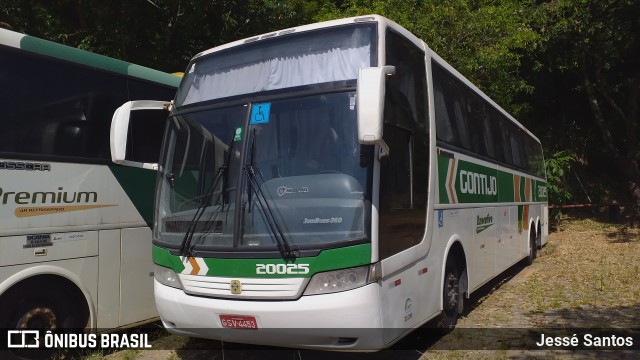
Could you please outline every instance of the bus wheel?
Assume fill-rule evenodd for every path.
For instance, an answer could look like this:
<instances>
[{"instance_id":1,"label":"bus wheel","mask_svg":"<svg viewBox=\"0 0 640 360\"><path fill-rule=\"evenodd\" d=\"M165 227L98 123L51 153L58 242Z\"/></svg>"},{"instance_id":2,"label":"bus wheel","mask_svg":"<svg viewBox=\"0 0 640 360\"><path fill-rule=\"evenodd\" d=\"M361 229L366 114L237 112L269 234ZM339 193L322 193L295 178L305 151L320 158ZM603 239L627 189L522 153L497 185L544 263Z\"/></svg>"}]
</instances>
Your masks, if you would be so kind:
<instances>
[{"instance_id":1,"label":"bus wheel","mask_svg":"<svg viewBox=\"0 0 640 360\"><path fill-rule=\"evenodd\" d=\"M34 300L26 303L14 313L13 327L20 330L33 329L56 330L58 317L56 314L55 308L49 301L38 301Z\"/></svg>"},{"instance_id":2,"label":"bus wheel","mask_svg":"<svg viewBox=\"0 0 640 360\"><path fill-rule=\"evenodd\" d=\"M73 299L55 294L48 293L47 295L29 296L21 298L25 300L14 306L9 312L10 323L8 324L10 328L23 329L31 329L52 330L65 328L70 329L82 330L86 326L86 322L83 324L80 318L82 312Z\"/></svg>"},{"instance_id":3,"label":"bus wheel","mask_svg":"<svg viewBox=\"0 0 640 360\"><path fill-rule=\"evenodd\" d=\"M538 244L537 238L534 232L532 231L530 235L529 246L529 253L527 258L526 259L526 264L527 266L532 265L534 261L537 256Z\"/></svg>"},{"instance_id":4,"label":"bus wheel","mask_svg":"<svg viewBox=\"0 0 640 360\"><path fill-rule=\"evenodd\" d=\"M38 341L39 348L26 350L22 349L12 349L8 357L16 359L44 359L52 356L53 350L44 348L44 332L50 330L55 331L60 318L56 306L51 302L43 298L31 298L20 301L20 298L13 298L20 302L14 306L9 306L6 317L3 317L2 324L2 328L21 330L40 330L39 340L30 337L24 340L26 343L33 346Z\"/></svg>"},{"instance_id":5,"label":"bus wheel","mask_svg":"<svg viewBox=\"0 0 640 360\"><path fill-rule=\"evenodd\" d=\"M39 341L40 348L26 350L12 349L11 354L14 358L23 359L40 359L49 357L52 353L53 349L45 349L43 335L47 330L58 331L64 328L77 330L82 330L86 324L82 324L84 310L77 303L69 291L63 287L56 288L55 284L60 283L52 280L51 284L38 287L38 293L34 292L32 285L36 285L36 281L27 282L18 287L10 290L0 300L0 328L22 330L39 330L41 335ZM35 345L35 339L28 339L28 343Z\"/></svg>"},{"instance_id":6,"label":"bus wheel","mask_svg":"<svg viewBox=\"0 0 640 360\"><path fill-rule=\"evenodd\" d=\"M460 274L457 268L456 262L451 258L447 260L445 268L443 291L443 309L438 322L438 327L445 330L449 330L455 327L458 317L458 310L461 306L460 301L463 301L463 298L460 294Z\"/></svg>"}]
</instances>

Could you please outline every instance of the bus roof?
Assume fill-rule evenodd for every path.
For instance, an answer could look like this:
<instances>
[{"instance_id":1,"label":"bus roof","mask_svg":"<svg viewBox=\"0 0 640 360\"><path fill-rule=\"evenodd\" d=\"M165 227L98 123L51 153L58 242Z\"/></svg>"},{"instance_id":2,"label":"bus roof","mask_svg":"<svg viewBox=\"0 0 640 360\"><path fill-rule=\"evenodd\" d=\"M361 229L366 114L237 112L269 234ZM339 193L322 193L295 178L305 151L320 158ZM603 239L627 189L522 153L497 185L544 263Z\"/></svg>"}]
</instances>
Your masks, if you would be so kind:
<instances>
[{"instance_id":1,"label":"bus roof","mask_svg":"<svg viewBox=\"0 0 640 360\"><path fill-rule=\"evenodd\" d=\"M34 37L0 28L0 45L12 47L38 54L60 59L75 63L82 64L91 67L134 77L163 84L170 86L177 87L181 81L180 77L138 65L64 45Z\"/></svg>"},{"instance_id":2,"label":"bus roof","mask_svg":"<svg viewBox=\"0 0 640 360\"><path fill-rule=\"evenodd\" d=\"M366 15L332 20L304 25L263 34L231 42L214 47L196 54L191 61L207 55L245 44L289 34L302 32L347 24L371 22L377 22L383 26L391 28L411 41L417 46L422 47L424 51L429 53L432 58L455 75L482 97L489 102L505 115L521 129L538 142L541 141L522 124L457 70L442 58L421 39L395 22L385 17L375 14ZM378 46L382 47L380 42Z\"/></svg>"},{"instance_id":3,"label":"bus roof","mask_svg":"<svg viewBox=\"0 0 640 360\"><path fill-rule=\"evenodd\" d=\"M235 47L242 44L249 43L260 40L272 38L293 33L297 33L329 27L362 22L391 22L388 19L379 15L366 15L364 16L352 17L326 21L303 25L263 34L258 35L243 39L238 40L217 46L201 52L195 55L192 59L193 60L206 55L226 49Z\"/></svg>"}]
</instances>

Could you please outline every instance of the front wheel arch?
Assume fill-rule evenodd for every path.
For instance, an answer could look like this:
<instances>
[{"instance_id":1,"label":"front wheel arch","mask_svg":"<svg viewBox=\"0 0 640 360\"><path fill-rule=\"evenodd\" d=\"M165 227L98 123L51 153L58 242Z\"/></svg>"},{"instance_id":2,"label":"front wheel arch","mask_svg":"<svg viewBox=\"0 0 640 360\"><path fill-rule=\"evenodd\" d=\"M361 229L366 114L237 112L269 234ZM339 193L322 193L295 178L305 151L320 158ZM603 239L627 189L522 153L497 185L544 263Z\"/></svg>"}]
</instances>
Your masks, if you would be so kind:
<instances>
[{"instance_id":1,"label":"front wheel arch","mask_svg":"<svg viewBox=\"0 0 640 360\"><path fill-rule=\"evenodd\" d=\"M15 284L0 297L0 309L4 310L0 313L0 327L13 329L18 328L29 328L29 326L36 326L44 330L50 327L84 329L89 323L89 307L83 293L74 283L67 279L56 275L36 275Z\"/></svg>"}]
</instances>

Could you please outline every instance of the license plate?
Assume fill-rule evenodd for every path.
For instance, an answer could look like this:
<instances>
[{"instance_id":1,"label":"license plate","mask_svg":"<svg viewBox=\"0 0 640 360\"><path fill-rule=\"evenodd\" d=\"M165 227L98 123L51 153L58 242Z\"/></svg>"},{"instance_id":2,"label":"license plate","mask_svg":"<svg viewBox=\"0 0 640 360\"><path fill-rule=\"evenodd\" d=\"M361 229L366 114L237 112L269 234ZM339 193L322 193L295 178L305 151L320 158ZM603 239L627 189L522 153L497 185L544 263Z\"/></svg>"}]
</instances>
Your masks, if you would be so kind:
<instances>
[{"instance_id":1,"label":"license plate","mask_svg":"<svg viewBox=\"0 0 640 360\"><path fill-rule=\"evenodd\" d=\"M254 316L234 315L219 315L221 323L224 328L242 329L249 329L253 330L258 329L257 322Z\"/></svg>"}]
</instances>

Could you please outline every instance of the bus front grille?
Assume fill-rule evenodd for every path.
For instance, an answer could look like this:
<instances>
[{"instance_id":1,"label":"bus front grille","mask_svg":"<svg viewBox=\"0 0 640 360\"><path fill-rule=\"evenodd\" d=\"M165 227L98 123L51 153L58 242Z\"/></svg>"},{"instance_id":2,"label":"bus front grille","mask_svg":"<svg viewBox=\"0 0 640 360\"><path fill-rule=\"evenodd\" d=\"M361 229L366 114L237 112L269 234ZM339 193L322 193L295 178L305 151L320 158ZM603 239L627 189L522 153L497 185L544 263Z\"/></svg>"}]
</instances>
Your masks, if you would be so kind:
<instances>
[{"instance_id":1,"label":"bus front grille","mask_svg":"<svg viewBox=\"0 0 640 360\"><path fill-rule=\"evenodd\" d=\"M309 279L303 278L240 278L220 277L180 274L180 279L183 285L184 290L186 294L218 298L226 298L242 300L257 299L269 300L272 299L295 299L300 297Z\"/></svg>"}]
</instances>

